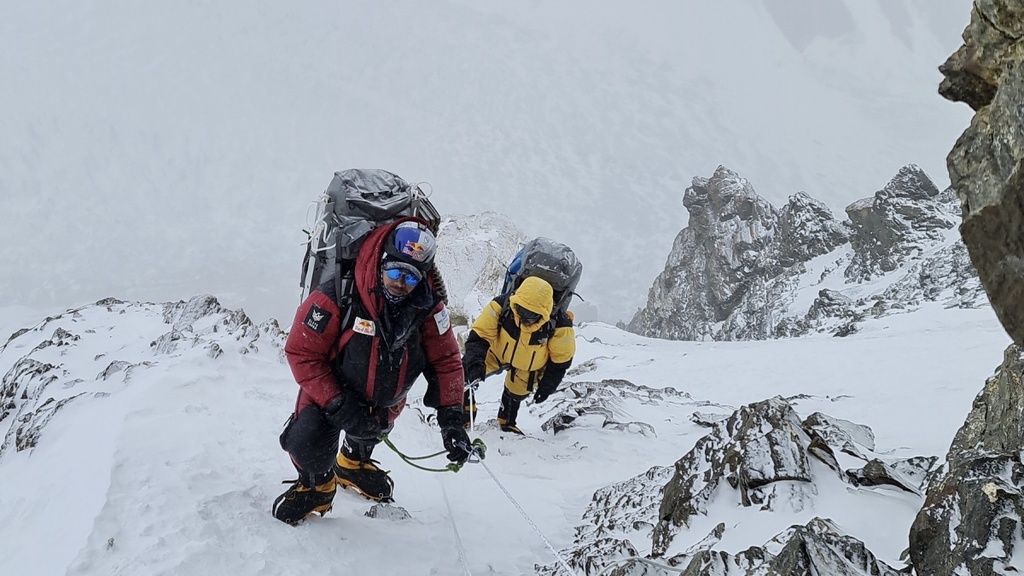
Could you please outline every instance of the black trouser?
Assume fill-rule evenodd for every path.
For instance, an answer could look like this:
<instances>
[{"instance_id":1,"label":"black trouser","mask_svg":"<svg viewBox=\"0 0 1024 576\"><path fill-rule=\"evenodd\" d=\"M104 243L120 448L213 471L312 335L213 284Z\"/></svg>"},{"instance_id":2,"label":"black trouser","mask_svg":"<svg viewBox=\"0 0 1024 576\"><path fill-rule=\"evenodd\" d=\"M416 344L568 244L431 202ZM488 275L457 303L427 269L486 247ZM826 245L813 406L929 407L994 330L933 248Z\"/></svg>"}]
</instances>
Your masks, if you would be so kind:
<instances>
[{"instance_id":1,"label":"black trouser","mask_svg":"<svg viewBox=\"0 0 1024 576\"><path fill-rule=\"evenodd\" d=\"M505 425L516 425L516 420L522 400L527 397L514 394L506 388L503 392L501 399L497 417L501 420L505 420Z\"/></svg>"},{"instance_id":2,"label":"black trouser","mask_svg":"<svg viewBox=\"0 0 1024 576\"><path fill-rule=\"evenodd\" d=\"M321 409L315 405L308 405L299 413L293 415L280 436L280 445L289 453L302 481L308 485L320 485L333 474L333 467L339 448L339 440L342 429L335 427L325 418ZM377 437L365 438L346 433L345 441L341 451L349 459L368 462L375 446L380 442ZM384 432L391 430L389 426Z\"/></svg>"}]
</instances>

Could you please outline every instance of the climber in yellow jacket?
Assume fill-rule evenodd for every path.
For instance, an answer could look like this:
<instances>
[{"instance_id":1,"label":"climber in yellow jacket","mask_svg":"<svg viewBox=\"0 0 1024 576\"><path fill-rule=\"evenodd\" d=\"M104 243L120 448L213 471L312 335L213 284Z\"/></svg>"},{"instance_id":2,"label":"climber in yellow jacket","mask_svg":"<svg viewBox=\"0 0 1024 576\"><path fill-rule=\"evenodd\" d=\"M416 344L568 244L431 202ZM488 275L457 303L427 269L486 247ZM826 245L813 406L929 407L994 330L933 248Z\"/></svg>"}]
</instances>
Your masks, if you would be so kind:
<instances>
[{"instance_id":1,"label":"climber in yellow jacket","mask_svg":"<svg viewBox=\"0 0 1024 576\"><path fill-rule=\"evenodd\" d=\"M497 419L502 430L522 434L516 423L518 411L522 401L532 393L535 403L544 402L557 388L571 364L575 351L575 334L570 315L560 310L553 310L553 289L549 283L537 277L527 277L513 294L497 296L489 303L474 322L466 342L462 361L467 383L473 384L483 379L486 375L504 368L507 372ZM467 391L466 413L468 422L471 409Z\"/></svg>"}]
</instances>

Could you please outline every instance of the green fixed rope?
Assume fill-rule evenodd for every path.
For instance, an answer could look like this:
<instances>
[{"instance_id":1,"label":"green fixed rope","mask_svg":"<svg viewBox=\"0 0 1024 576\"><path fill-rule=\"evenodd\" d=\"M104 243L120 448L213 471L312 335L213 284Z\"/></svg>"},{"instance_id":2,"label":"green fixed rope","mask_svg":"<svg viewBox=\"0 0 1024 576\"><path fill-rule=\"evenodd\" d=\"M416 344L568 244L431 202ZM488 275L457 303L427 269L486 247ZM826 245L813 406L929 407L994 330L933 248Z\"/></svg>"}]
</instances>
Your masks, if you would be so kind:
<instances>
[{"instance_id":1,"label":"green fixed rope","mask_svg":"<svg viewBox=\"0 0 1024 576\"><path fill-rule=\"evenodd\" d=\"M465 463L450 462L445 468L432 468L419 465L413 461L433 458L447 453L447 451L443 451L423 456L409 456L400 451L388 437L386 433L378 438L395 452L401 459L411 466L418 469L430 472L457 472L463 467ZM469 453L476 456L482 461L486 450L486 447L481 439L478 438L472 442L472 446Z\"/></svg>"}]
</instances>

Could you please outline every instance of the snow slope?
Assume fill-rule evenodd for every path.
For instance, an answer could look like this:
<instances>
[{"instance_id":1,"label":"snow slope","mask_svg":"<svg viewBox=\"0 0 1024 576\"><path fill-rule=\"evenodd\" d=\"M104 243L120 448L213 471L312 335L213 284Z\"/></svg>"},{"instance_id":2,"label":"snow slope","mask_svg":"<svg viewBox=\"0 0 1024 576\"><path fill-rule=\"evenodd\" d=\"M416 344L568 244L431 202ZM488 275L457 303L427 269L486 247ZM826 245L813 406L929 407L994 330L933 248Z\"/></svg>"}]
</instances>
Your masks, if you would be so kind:
<instances>
[{"instance_id":1,"label":"snow slope","mask_svg":"<svg viewBox=\"0 0 1024 576\"><path fill-rule=\"evenodd\" d=\"M78 394L45 425L35 449L0 452L0 550L5 574L96 575L359 573L404 574L533 574L534 565L556 562L544 539L560 552L570 544L594 490L676 462L708 431L689 421L692 413L727 415L739 406L778 395L791 396L802 417L816 411L872 427L878 452L897 457L943 454L1009 341L990 311L931 308L867 323L862 332L846 338L816 337L764 342L689 343L648 340L600 323L587 323L578 330L575 382L625 379L640 386L675 389L690 395L672 403L623 400L610 406L619 420L650 424L656 434L602 427L602 421L590 418L555 436L540 427L565 397L561 393L542 406L524 405L520 425L531 437L512 437L485 423L473 432L490 447L484 465L471 464L456 474L423 472L406 465L383 445L374 454L395 479L397 503L412 515L406 521L364 517L370 503L341 492L331 513L293 528L271 518L270 504L294 473L276 438L291 408L296 390L270 325L247 328L228 310L173 325L183 337L171 341L165 305L126 303L84 309L38 325L0 351L0 373L61 327L81 339L35 351L33 358L61 365L62 375L45 389L57 399ZM895 567L919 501L910 495L883 492L868 500L824 489L810 508L786 514L769 514L750 509L716 508L706 522L726 521L730 528L720 548L734 552L764 542L791 524L824 514L868 545L884 561ZM440 433L422 418L418 399L399 420L391 440L409 456L441 450ZM487 380L480 394L482 419L493 419L501 385ZM28 326L3 314L0 334ZM120 359L132 367L105 368ZM689 536L703 538L701 523Z\"/></svg>"}]
</instances>

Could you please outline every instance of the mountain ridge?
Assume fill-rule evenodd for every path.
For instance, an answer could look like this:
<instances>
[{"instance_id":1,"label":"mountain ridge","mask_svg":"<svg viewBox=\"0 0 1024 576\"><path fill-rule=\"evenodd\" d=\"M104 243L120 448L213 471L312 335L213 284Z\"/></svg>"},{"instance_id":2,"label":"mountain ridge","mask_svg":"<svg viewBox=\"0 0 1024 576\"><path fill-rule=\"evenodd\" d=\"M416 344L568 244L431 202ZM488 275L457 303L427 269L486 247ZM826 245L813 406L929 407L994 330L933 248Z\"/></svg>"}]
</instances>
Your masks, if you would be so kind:
<instances>
[{"instance_id":1,"label":"mountain ridge","mask_svg":"<svg viewBox=\"0 0 1024 576\"><path fill-rule=\"evenodd\" d=\"M956 228L960 203L950 188L940 192L918 165L906 165L881 190L846 207L847 220L838 221L824 204L803 193L794 195L780 210L758 195L748 181L722 165L711 178L695 177L682 200L691 215L689 225L678 234L664 270L649 291L647 306L638 311L628 326L631 331L653 337L689 340L735 340L791 337L819 331L845 336L857 330L861 321L915 308L928 301L941 301L945 306L980 307L988 302Z\"/></svg>"}]
</instances>

